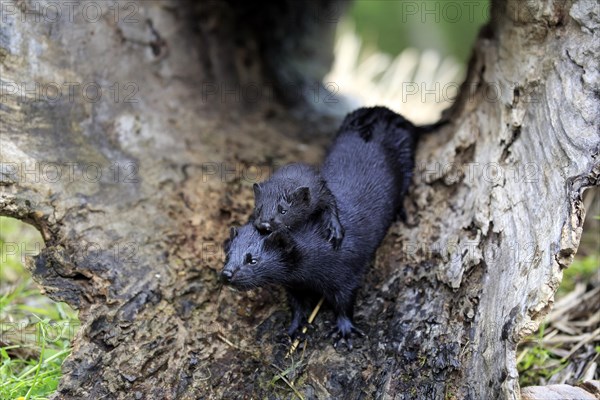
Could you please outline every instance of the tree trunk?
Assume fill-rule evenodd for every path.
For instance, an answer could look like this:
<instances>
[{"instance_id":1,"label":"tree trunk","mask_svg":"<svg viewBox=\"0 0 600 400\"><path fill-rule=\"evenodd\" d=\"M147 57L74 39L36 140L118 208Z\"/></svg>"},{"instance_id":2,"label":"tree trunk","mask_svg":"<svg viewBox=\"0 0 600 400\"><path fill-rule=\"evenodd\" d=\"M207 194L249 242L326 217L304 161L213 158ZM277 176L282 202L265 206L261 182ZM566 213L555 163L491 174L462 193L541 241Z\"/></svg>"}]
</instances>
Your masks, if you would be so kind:
<instances>
[{"instance_id":1,"label":"tree trunk","mask_svg":"<svg viewBox=\"0 0 600 400\"><path fill-rule=\"evenodd\" d=\"M244 294L221 289L216 275L222 264L221 244L231 225L244 223L252 207L252 182L264 179L270 167L293 161L320 162L326 140L315 131L333 133L334 123L313 111L330 95L314 84L326 71L330 39L341 4L287 1L261 8L232 0L201 3L166 1L59 3L60 17L47 3L3 1L0 33L1 121L0 213L30 222L42 232L47 247L29 264L34 278L52 298L79 308L81 323L56 398L133 398L137 399L248 398L438 398L447 399L520 398L515 353L520 338L533 332L552 305L553 295L578 246L585 212L580 199L585 188L599 183L599 17L596 0L500 1L493 4L491 23L480 33L460 97L450 113L453 124L422 140L416 157L419 165L408 200L409 224L394 224L367 275L357 303L356 324L368 332L351 353L336 351L322 335L333 321L329 310L318 315L306 349L289 361L281 340L289 317L280 292L266 289ZM284 385L279 373L295 385Z\"/></svg>"}]
</instances>

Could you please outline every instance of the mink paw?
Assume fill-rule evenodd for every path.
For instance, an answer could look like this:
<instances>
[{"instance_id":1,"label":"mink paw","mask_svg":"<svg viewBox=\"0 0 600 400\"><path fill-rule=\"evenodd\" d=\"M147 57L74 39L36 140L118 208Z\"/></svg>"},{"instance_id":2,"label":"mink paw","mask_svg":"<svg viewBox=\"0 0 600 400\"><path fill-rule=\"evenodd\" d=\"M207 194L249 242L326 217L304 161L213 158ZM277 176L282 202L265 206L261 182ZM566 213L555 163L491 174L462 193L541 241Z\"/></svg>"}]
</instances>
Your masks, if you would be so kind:
<instances>
[{"instance_id":1,"label":"mink paw","mask_svg":"<svg viewBox=\"0 0 600 400\"><path fill-rule=\"evenodd\" d=\"M287 333L292 342L297 339L302 342L306 340L307 338L307 334L309 330L313 329L313 325L308 323L302 323L304 324L300 324L294 329L288 329ZM308 328L307 329L307 333L303 332L304 327Z\"/></svg>"},{"instance_id":2,"label":"mink paw","mask_svg":"<svg viewBox=\"0 0 600 400\"><path fill-rule=\"evenodd\" d=\"M345 319L345 320L338 321L337 326L333 329L330 332L327 336L329 338L334 337L334 341L333 344L334 348L338 348L338 346L345 344L348 350L353 350L353 345L351 335L353 333L360 337L367 336L364 332L352 324L350 320Z\"/></svg>"}]
</instances>

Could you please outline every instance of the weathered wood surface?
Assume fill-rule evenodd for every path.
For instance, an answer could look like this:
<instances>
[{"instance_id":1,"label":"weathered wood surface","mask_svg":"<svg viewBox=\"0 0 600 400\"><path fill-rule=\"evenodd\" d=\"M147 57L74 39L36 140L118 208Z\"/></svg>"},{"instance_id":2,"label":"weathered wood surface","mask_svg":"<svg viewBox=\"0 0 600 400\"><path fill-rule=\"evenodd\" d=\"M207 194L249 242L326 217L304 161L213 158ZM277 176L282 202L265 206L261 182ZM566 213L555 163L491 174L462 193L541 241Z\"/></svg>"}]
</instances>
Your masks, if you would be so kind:
<instances>
[{"instance_id":1,"label":"weathered wood surface","mask_svg":"<svg viewBox=\"0 0 600 400\"><path fill-rule=\"evenodd\" d=\"M275 375L292 364L283 359L282 331L289 318L279 291L265 290L242 294L220 289L216 275L222 264L219 246L231 224L243 224L251 208L253 178L273 165L299 160L319 162L325 142L278 104L284 100L309 118L302 96L285 97L286 83L303 84L321 76L326 55L319 34L336 27L330 11L313 8L233 11L226 2L209 2L200 6L172 1L121 3L118 19L105 7L99 21L84 18L82 2L73 18L34 20L30 2L3 2L16 8L4 12L0 35L0 76L2 80L0 213L29 221L41 230L47 246L29 268L50 296L79 308L82 324L56 398L290 398L295 393ZM302 359L287 376L305 398L520 398L514 352L519 339L534 331L552 304L554 293L577 248L584 216L580 195L585 188L599 183L599 15L596 1L506 1L494 3L491 23L477 41L465 88L452 113L453 123L438 134L425 138L418 151L419 168L407 204L412 223L393 225L359 294L356 319L369 335L350 353L336 351L322 336L332 322L329 311L320 314ZM304 56L293 60L287 39L302 47ZM252 84L265 92L257 98L247 93ZM62 88L62 98L53 101L55 84ZM333 125L323 122L318 130L333 132ZM226 93L232 86L239 97Z\"/></svg>"},{"instance_id":2,"label":"weathered wood surface","mask_svg":"<svg viewBox=\"0 0 600 400\"><path fill-rule=\"evenodd\" d=\"M594 381L592 382L586 382L581 385L584 387L578 387L562 384L543 386L531 386L522 389L522 400L597 400L600 396L600 390L598 390L599 381Z\"/></svg>"}]
</instances>

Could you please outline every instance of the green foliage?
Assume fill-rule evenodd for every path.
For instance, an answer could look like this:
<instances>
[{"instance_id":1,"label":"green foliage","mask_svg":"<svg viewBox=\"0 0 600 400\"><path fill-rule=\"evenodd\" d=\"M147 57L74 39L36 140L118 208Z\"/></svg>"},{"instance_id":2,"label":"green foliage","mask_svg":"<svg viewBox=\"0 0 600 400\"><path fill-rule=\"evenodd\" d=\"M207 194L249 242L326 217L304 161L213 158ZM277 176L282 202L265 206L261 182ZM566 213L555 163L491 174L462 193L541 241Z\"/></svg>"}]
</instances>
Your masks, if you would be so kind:
<instances>
[{"instance_id":1,"label":"green foliage","mask_svg":"<svg viewBox=\"0 0 600 400\"><path fill-rule=\"evenodd\" d=\"M552 353L540 346L536 346L528 350L525 356L518 365L519 375L519 380L521 387L539 385L542 378L547 380L568 365L566 361L562 361L558 358L553 356Z\"/></svg>"},{"instance_id":2,"label":"green foliage","mask_svg":"<svg viewBox=\"0 0 600 400\"><path fill-rule=\"evenodd\" d=\"M552 352L552 348L544 347L542 341L546 324L542 324L537 334L538 338L536 345L525 349L525 353L521 358L518 364L519 378L521 387L533 385L539 385L542 380L547 380L568 365L568 360L563 360ZM600 256L596 250L596 254L583 257L576 257L573 262L563 273L563 279L556 296L558 298L562 297L572 291L578 282L590 282L594 275L598 274L600 270ZM596 352L600 353L600 346L595 347Z\"/></svg>"},{"instance_id":3,"label":"green foliage","mask_svg":"<svg viewBox=\"0 0 600 400\"><path fill-rule=\"evenodd\" d=\"M72 349L70 341L79 326L76 313L66 303L56 303L42 295L33 282L24 266L24 257L38 253L43 246L41 235L32 227L11 218L0 217L0 399L46 399L54 393L61 376L61 365Z\"/></svg>"},{"instance_id":4,"label":"green foliage","mask_svg":"<svg viewBox=\"0 0 600 400\"><path fill-rule=\"evenodd\" d=\"M479 30L489 19L490 7L490 0L478 0L471 2L450 2L445 0L408 1L372 0L356 0L349 12L359 34L367 44L374 45L382 51L392 55L397 55L407 47L415 47L422 50L429 49L435 49L444 56L452 55L466 64L470 55L472 47Z\"/></svg>"},{"instance_id":5,"label":"green foliage","mask_svg":"<svg viewBox=\"0 0 600 400\"><path fill-rule=\"evenodd\" d=\"M27 399L47 399L56 389L61 376L61 366L64 359L71 351L69 339L56 339L50 336L51 331L55 331L55 327L51 325L49 320L45 319L34 325L40 342L33 345L13 345L0 348L0 399L12 399L20 397ZM11 351L25 348L39 348L39 357L27 359L10 356Z\"/></svg>"},{"instance_id":6,"label":"green foliage","mask_svg":"<svg viewBox=\"0 0 600 400\"><path fill-rule=\"evenodd\" d=\"M38 254L44 245L41 235L33 226L26 224L15 219L0 216L0 295L6 291L6 286L25 279L29 275L24 266L25 256L32 256Z\"/></svg>"},{"instance_id":7,"label":"green foliage","mask_svg":"<svg viewBox=\"0 0 600 400\"><path fill-rule=\"evenodd\" d=\"M557 297L560 297L573 290L577 282L589 282L593 276L598 274L600 270L600 254L593 254L586 257L580 258L575 258L571 265L563 271L563 278L560 286L557 292Z\"/></svg>"},{"instance_id":8,"label":"green foliage","mask_svg":"<svg viewBox=\"0 0 600 400\"><path fill-rule=\"evenodd\" d=\"M567 362L554 355L549 349L544 347L542 343L542 339L544 335L545 324L542 324L538 332L538 341L536 345L526 349L526 353L521 359L517 366L519 373L519 382L521 387L536 385L540 384L541 379L548 379L566 366Z\"/></svg>"}]
</instances>

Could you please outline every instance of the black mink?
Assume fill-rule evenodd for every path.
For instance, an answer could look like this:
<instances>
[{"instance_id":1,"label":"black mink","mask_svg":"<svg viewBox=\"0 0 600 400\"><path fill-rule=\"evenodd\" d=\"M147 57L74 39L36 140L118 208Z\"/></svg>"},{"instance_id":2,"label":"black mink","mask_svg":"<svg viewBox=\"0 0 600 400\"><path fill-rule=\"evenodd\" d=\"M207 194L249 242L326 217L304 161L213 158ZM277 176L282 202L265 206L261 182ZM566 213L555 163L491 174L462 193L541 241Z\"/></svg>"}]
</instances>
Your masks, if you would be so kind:
<instances>
[{"instance_id":1,"label":"black mink","mask_svg":"<svg viewBox=\"0 0 600 400\"><path fill-rule=\"evenodd\" d=\"M339 220L336 201L325 181L315 167L300 163L286 165L278 170L266 181L259 184L254 184L255 206L251 220L256 228L262 232L269 233L283 228L293 230L310 218L319 218L325 225L324 237L333 244L333 248L338 248L344 236L344 229Z\"/></svg>"},{"instance_id":2,"label":"black mink","mask_svg":"<svg viewBox=\"0 0 600 400\"><path fill-rule=\"evenodd\" d=\"M396 173L389 163L386 149L377 141L366 141L357 133L345 132L337 137L323 165L322 175L337 201L340 221L346 232L339 249L335 250L322 238L326 227L316 218L308 219L293 230L282 230L263 236L250 225L243 226L232 235L222 276L226 282L240 289L249 289L269 285L283 285L286 289L294 317L287 333L294 335L305 319L308 312L307 301L315 295L323 296L335 311L337 322L335 331L338 335L336 345L343 338L351 348L350 332L359 332L352 322L354 302L365 268L370 261L395 217L401 191L397 184Z\"/></svg>"}]
</instances>

